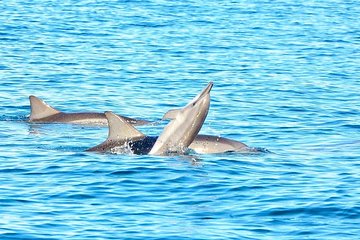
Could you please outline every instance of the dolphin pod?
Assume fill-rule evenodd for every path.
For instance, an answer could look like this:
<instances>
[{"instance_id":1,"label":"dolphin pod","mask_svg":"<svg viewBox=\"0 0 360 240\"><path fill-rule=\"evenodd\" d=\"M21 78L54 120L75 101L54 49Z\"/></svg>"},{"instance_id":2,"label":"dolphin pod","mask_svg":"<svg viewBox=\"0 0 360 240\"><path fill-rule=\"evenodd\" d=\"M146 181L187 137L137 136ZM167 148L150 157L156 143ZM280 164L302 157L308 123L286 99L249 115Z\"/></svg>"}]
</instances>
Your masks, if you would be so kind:
<instances>
[{"instance_id":1,"label":"dolphin pod","mask_svg":"<svg viewBox=\"0 0 360 240\"><path fill-rule=\"evenodd\" d=\"M67 123L87 125L107 125L108 123L104 113L85 112L75 113L65 113L58 110L52 107L46 103L42 100L35 96L29 96L31 111L29 119L29 122L44 123ZM134 125L143 125L151 123L145 120L139 120L122 116L126 121Z\"/></svg>"},{"instance_id":2,"label":"dolphin pod","mask_svg":"<svg viewBox=\"0 0 360 240\"><path fill-rule=\"evenodd\" d=\"M138 154L165 155L174 153L183 154L188 150L192 151L196 153L205 154L231 152L257 152L256 148L251 148L241 142L218 136L204 135L198 134L205 120L209 110L210 104L210 92L213 86L213 82L209 82L205 88L183 108L169 110L162 118L170 120L158 137L147 136L135 128L134 125L142 125L150 122L117 115L110 111L103 113L63 113L53 108L40 99L34 96L30 96L31 112L28 122L53 123L69 123L99 125L108 125L109 129L107 139L103 142L86 150L92 152L117 152Z\"/></svg>"}]
</instances>

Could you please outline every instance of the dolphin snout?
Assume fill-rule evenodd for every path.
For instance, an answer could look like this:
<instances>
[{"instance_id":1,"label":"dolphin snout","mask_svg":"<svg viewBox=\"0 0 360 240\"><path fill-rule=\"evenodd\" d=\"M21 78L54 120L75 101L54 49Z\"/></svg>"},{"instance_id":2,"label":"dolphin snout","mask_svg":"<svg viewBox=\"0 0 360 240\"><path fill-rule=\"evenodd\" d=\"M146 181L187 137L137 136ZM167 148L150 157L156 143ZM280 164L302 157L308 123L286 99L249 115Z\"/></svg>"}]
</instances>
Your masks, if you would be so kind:
<instances>
[{"instance_id":1,"label":"dolphin snout","mask_svg":"<svg viewBox=\"0 0 360 240\"><path fill-rule=\"evenodd\" d=\"M199 101L203 98L209 94L213 86L213 82L211 82L213 81L209 82L207 86L203 89L201 93L200 93L194 98L192 102L189 103L194 104Z\"/></svg>"},{"instance_id":2,"label":"dolphin snout","mask_svg":"<svg viewBox=\"0 0 360 240\"><path fill-rule=\"evenodd\" d=\"M213 86L213 82L211 82L213 81L209 82L207 86L202 92L200 96L202 97L203 96L210 93L211 90Z\"/></svg>"}]
</instances>

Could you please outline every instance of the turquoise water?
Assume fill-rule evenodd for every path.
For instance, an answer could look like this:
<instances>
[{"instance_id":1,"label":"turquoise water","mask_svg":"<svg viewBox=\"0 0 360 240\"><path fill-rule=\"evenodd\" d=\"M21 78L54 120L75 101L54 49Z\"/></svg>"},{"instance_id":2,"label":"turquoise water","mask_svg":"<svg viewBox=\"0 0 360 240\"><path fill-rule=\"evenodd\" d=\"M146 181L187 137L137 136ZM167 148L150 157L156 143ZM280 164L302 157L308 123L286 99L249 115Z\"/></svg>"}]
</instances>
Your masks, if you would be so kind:
<instances>
[{"instance_id":1,"label":"turquoise water","mask_svg":"<svg viewBox=\"0 0 360 240\"><path fill-rule=\"evenodd\" d=\"M0 237L4 239L335 239L357 239L360 234L360 102L360 5L359 1L307 0L303 2L258 0L254 1L72 1L35 1L5 0L0 5ZM233 153L166 157L86 153L86 149L102 142L107 137L107 129L57 124L30 124L25 122L30 110L27 96L34 94L54 107L67 112L111 110L121 115L158 121L168 109L184 106L210 81L214 81L210 111L201 133L222 136L242 141L250 146L268 149L272 152L246 155ZM158 135L166 123L138 128L146 134Z\"/></svg>"}]
</instances>

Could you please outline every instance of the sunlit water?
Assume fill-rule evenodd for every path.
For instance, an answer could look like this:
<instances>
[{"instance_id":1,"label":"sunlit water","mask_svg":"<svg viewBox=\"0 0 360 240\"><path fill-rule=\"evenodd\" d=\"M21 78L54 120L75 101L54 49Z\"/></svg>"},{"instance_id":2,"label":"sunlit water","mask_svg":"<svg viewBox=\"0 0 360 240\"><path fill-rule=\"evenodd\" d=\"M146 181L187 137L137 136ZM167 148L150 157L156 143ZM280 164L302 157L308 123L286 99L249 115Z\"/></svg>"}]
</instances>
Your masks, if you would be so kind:
<instances>
[{"instance_id":1,"label":"sunlit water","mask_svg":"<svg viewBox=\"0 0 360 240\"><path fill-rule=\"evenodd\" d=\"M121 1L34 1L8 0L0 3L0 239L337 239L357 239L360 235L360 23L360 3L356 1L265 1ZM102 142L107 137L107 129L55 124L30 124L25 121L30 111L28 96L34 94L60 110L68 112L89 111L103 112L109 110L126 116L158 121L168 109L183 107L210 81L214 81L209 114L201 132L205 134L218 135L242 141L250 146L268 149L272 153L246 154L233 153L161 157L144 155L87 153L83 151ZM145 134L157 136L165 125L165 121L159 125L139 127Z\"/></svg>"}]
</instances>

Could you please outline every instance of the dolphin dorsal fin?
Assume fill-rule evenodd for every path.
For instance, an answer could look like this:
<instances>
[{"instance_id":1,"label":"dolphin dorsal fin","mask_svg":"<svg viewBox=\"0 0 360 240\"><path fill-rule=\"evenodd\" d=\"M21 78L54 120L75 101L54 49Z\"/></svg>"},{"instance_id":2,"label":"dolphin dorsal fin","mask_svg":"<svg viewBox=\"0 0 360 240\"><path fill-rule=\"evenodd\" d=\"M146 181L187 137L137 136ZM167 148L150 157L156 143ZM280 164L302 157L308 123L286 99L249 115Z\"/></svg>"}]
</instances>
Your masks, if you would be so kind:
<instances>
[{"instance_id":1,"label":"dolphin dorsal fin","mask_svg":"<svg viewBox=\"0 0 360 240\"><path fill-rule=\"evenodd\" d=\"M57 110L46 103L42 100L35 96L31 95L29 97L31 109L30 120L34 120L44 118L56 114L61 112Z\"/></svg>"},{"instance_id":2,"label":"dolphin dorsal fin","mask_svg":"<svg viewBox=\"0 0 360 240\"><path fill-rule=\"evenodd\" d=\"M172 109L165 113L162 119L162 120L166 120L167 119L171 120L175 119L177 115L178 115L181 110L182 109Z\"/></svg>"},{"instance_id":3,"label":"dolphin dorsal fin","mask_svg":"<svg viewBox=\"0 0 360 240\"><path fill-rule=\"evenodd\" d=\"M130 140L136 138L141 138L145 137L145 135L139 131L125 120L124 118L115 114L110 111L105 112L105 114L108 121L109 129L108 139L106 140L126 140L124 141Z\"/></svg>"}]
</instances>

